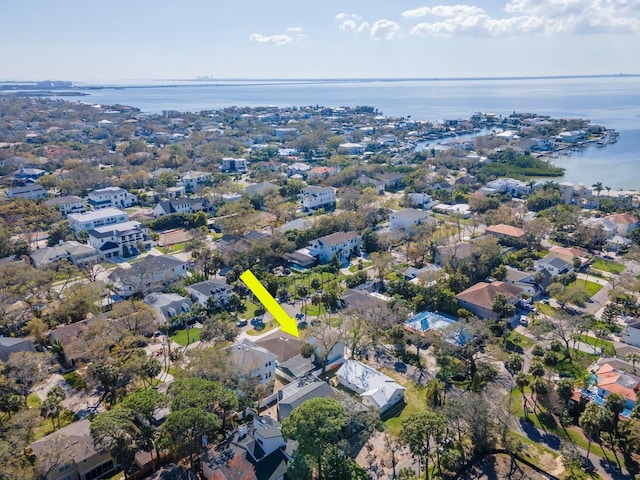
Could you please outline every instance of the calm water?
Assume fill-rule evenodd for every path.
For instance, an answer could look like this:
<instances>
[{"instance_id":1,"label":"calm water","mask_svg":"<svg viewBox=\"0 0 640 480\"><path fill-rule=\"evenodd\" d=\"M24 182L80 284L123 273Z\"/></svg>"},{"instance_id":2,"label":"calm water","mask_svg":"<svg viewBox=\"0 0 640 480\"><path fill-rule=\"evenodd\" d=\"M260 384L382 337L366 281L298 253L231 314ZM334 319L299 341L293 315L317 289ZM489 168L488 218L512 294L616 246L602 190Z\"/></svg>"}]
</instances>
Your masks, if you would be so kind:
<instances>
[{"instance_id":1,"label":"calm water","mask_svg":"<svg viewBox=\"0 0 640 480\"><path fill-rule=\"evenodd\" d=\"M634 77L611 78L495 80L348 81L304 82L297 83L237 82L231 81L191 88L187 87L169 88L154 87L88 90L89 96L77 98L91 103L132 105L148 113L160 113L164 110L191 111L211 110L232 106L302 106L306 105L343 106L369 105L378 108L384 115L412 117L417 120L440 120L454 118L466 118L478 111L507 115L513 112L532 112L557 117L588 118L594 122L620 131L619 141L604 148L591 147L570 157L557 158L556 164L567 169L564 180L589 185L599 180L613 189L640 189L640 78Z\"/></svg>"}]
</instances>

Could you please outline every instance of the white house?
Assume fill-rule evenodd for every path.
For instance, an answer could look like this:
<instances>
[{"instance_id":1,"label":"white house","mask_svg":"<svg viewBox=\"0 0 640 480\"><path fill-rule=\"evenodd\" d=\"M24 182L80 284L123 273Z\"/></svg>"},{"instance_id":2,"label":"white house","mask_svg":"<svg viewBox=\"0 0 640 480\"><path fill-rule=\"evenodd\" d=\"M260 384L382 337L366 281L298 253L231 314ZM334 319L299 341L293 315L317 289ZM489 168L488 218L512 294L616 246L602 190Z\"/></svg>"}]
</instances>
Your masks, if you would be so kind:
<instances>
[{"instance_id":1,"label":"white house","mask_svg":"<svg viewBox=\"0 0 640 480\"><path fill-rule=\"evenodd\" d=\"M631 230L635 229L639 224L638 218L634 216L627 213L622 213L620 214L615 214L604 217L604 219L609 221L615 224L616 230L616 234L620 236L624 236L628 234Z\"/></svg>"},{"instance_id":2,"label":"white house","mask_svg":"<svg viewBox=\"0 0 640 480\"><path fill-rule=\"evenodd\" d=\"M230 172L247 173L248 169L248 163L246 159L238 158L222 158L221 170L224 172Z\"/></svg>"},{"instance_id":3,"label":"white house","mask_svg":"<svg viewBox=\"0 0 640 480\"><path fill-rule=\"evenodd\" d=\"M531 191L531 187L529 183L510 178L501 178L488 182L485 187L482 187L479 191L485 194L498 193L507 193L514 197L520 197L524 195L528 195Z\"/></svg>"},{"instance_id":4,"label":"white house","mask_svg":"<svg viewBox=\"0 0 640 480\"><path fill-rule=\"evenodd\" d=\"M166 293L154 292L144 296L144 302L148 304L156 313L157 318L160 322L169 321L173 318L183 313L188 313L191 311L192 303L191 299L174 293ZM178 326L177 323L171 326Z\"/></svg>"},{"instance_id":5,"label":"white house","mask_svg":"<svg viewBox=\"0 0 640 480\"><path fill-rule=\"evenodd\" d=\"M145 249L150 248L153 244L148 235L148 229L138 221L128 221L122 223L95 228L88 231L88 243L91 247L95 248L101 258L108 259L118 256L125 257L135 256L139 254L140 247L144 245Z\"/></svg>"},{"instance_id":6,"label":"white house","mask_svg":"<svg viewBox=\"0 0 640 480\"><path fill-rule=\"evenodd\" d=\"M68 217L70 227L76 235L77 233L88 230L103 226L127 222L128 217L125 211L113 208L107 208L101 210L75 214L69 214Z\"/></svg>"},{"instance_id":7,"label":"white house","mask_svg":"<svg viewBox=\"0 0 640 480\"><path fill-rule=\"evenodd\" d=\"M361 238L355 230L350 232L338 232L310 241L308 247L310 255L318 257L320 263L328 263L336 255L341 262L348 260L351 255L359 253Z\"/></svg>"},{"instance_id":8,"label":"white house","mask_svg":"<svg viewBox=\"0 0 640 480\"><path fill-rule=\"evenodd\" d=\"M37 267L63 260L67 260L76 265L97 262L97 253L96 249L89 245L82 244L76 241L66 241L54 246L35 250L30 255L33 265Z\"/></svg>"},{"instance_id":9,"label":"white house","mask_svg":"<svg viewBox=\"0 0 640 480\"><path fill-rule=\"evenodd\" d=\"M227 304L230 296L233 292L233 290L231 286L221 281L213 280L207 280L205 281L196 283L187 287L187 290L192 297L200 304L204 307L208 307L210 298L214 305L223 306Z\"/></svg>"},{"instance_id":10,"label":"white house","mask_svg":"<svg viewBox=\"0 0 640 480\"><path fill-rule=\"evenodd\" d=\"M310 186L303 189L301 193L303 211L312 211L321 208L331 208L335 207L336 199L336 189L333 187Z\"/></svg>"},{"instance_id":11,"label":"white house","mask_svg":"<svg viewBox=\"0 0 640 480\"><path fill-rule=\"evenodd\" d=\"M131 264L127 264L128 268L120 267L110 273L109 280L113 283L117 293L126 299L134 294L139 294L143 295L152 291L157 290L187 275L187 263L171 255L148 255L141 260Z\"/></svg>"},{"instance_id":12,"label":"white house","mask_svg":"<svg viewBox=\"0 0 640 480\"><path fill-rule=\"evenodd\" d=\"M403 230L408 232L413 230L417 226L428 221L429 216L428 212L411 208L407 208L396 212L392 212L389 216L390 230Z\"/></svg>"},{"instance_id":13,"label":"white house","mask_svg":"<svg viewBox=\"0 0 640 480\"><path fill-rule=\"evenodd\" d=\"M206 197L201 197L199 198L176 198L159 202L152 210L154 217L158 218L165 215L175 213L196 213L202 211L206 213L211 212L215 208Z\"/></svg>"},{"instance_id":14,"label":"white house","mask_svg":"<svg viewBox=\"0 0 640 480\"><path fill-rule=\"evenodd\" d=\"M58 208L61 214L65 216L72 213L84 213L86 210L85 203L83 199L79 197L75 196L61 196L63 197L57 197L48 200L44 203L49 206Z\"/></svg>"},{"instance_id":15,"label":"white house","mask_svg":"<svg viewBox=\"0 0 640 480\"><path fill-rule=\"evenodd\" d=\"M338 153L346 155L358 155L362 154L364 150L364 146L359 143L341 143L338 148Z\"/></svg>"},{"instance_id":16,"label":"white house","mask_svg":"<svg viewBox=\"0 0 640 480\"><path fill-rule=\"evenodd\" d=\"M228 352L230 360L234 363L242 375L253 378L258 377L262 384L275 380L276 361L277 357L268 350L246 339L246 338L224 349Z\"/></svg>"},{"instance_id":17,"label":"white house","mask_svg":"<svg viewBox=\"0 0 640 480\"><path fill-rule=\"evenodd\" d=\"M425 193L409 193L407 196L410 203L415 206L425 209L429 208L433 202L432 198L429 194Z\"/></svg>"},{"instance_id":18,"label":"white house","mask_svg":"<svg viewBox=\"0 0 640 480\"><path fill-rule=\"evenodd\" d=\"M397 383L391 378L364 364L358 361L352 360L348 360L336 371L336 377L341 385L361 395L362 403L383 413L405 399L404 396L405 388Z\"/></svg>"},{"instance_id":19,"label":"white house","mask_svg":"<svg viewBox=\"0 0 640 480\"><path fill-rule=\"evenodd\" d=\"M621 335L621 341L627 344L640 348L640 319L636 318L625 319L625 326Z\"/></svg>"},{"instance_id":20,"label":"white house","mask_svg":"<svg viewBox=\"0 0 640 480\"><path fill-rule=\"evenodd\" d=\"M297 174L305 176L310 169L311 171L311 166L305 163L297 162L292 164L287 167L287 175L292 176Z\"/></svg>"},{"instance_id":21,"label":"white house","mask_svg":"<svg viewBox=\"0 0 640 480\"><path fill-rule=\"evenodd\" d=\"M8 198L25 198L35 200L45 198L49 195L48 194L41 185L35 184L5 190L5 196Z\"/></svg>"},{"instance_id":22,"label":"white house","mask_svg":"<svg viewBox=\"0 0 640 480\"><path fill-rule=\"evenodd\" d=\"M91 192L87 196L87 203L95 210L110 208L127 208L137 204L137 196L130 193L119 187L107 187L105 188L97 189Z\"/></svg>"},{"instance_id":23,"label":"white house","mask_svg":"<svg viewBox=\"0 0 640 480\"><path fill-rule=\"evenodd\" d=\"M569 273L574 270L573 264L566 261L559 257L548 255L540 260L535 262L535 267L537 271L544 269L553 275L561 275Z\"/></svg>"},{"instance_id":24,"label":"white house","mask_svg":"<svg viewBox=\"0 0 640 480\"><path fill-rule=\"evenodd\" d=\"M181 174L180 181L184 187L194 190L198 185L203 185L213 177L212 173L207 172L195 171L191 171Z\"/></svg>"}]
</instances>

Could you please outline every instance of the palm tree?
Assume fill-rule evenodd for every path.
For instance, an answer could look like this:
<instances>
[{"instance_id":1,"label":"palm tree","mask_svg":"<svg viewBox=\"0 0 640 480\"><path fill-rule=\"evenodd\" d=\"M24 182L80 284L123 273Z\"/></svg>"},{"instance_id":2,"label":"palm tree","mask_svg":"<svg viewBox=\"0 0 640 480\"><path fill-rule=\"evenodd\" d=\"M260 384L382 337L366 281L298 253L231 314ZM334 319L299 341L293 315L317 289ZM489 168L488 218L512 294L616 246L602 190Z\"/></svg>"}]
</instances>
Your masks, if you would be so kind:
<instances>
[{"instance_id":1,"label":"palm tree","mask_svg":"<svg viewBox=\"0 0 640 480\"><path fill-rule=\"evenodd\" d=\"M425 394L427 405L431 408L435 408L441 406L445 403L446 389L445 384L437 379L435 378L426 383L425 389Z\"/></svg>"},{"instance_id":2,"label":"palm tree","mask_svg":"<svg viewBox=\"0 0 640 480\"><path fill-rule=\"evenodd\" d=\"M583 430L588 439L587 460L589 459L591 443L594 435L596 435L601 429L603 425L602 408L594 402L590 402L586 405L585 409L579 418L579 424Z\"/></svg>"},{"instance_id":3,"label":"palm tree","mask_svg":"<svg viewBox=\"0 0 640 480\"><path fill-rule=\"evenodd\" d=\"M523 410L526 417L527 414L527 404L528 404L525 392L525 388L529 385L529 377L525 373L521 372L515 376L516 385L522 394L523 400Z\"/></svg>"},{"instance_id":4,"label":"palm tree","mask_svg":"<svg viewBox=\"0 0 640 480\"><path fill-rule=\"evenodd\" d=\"M598 209L600 205L600 192L606 187L604 187L602 182L597 182L592 185L592 186L597 193L597 205Z\"/></svg>"},{"instance_id":5,"label":"palm tree","mask_svg":"<svg viewBox=\"0 0 640 480\"><path fill-rule=\"evenodd\" d=\"M636 374L636 363L640 363L640 354L636 352L629 352L625 357L626 360L631 363L633 367L634 375Z\"/></svg>"}]
</instances>

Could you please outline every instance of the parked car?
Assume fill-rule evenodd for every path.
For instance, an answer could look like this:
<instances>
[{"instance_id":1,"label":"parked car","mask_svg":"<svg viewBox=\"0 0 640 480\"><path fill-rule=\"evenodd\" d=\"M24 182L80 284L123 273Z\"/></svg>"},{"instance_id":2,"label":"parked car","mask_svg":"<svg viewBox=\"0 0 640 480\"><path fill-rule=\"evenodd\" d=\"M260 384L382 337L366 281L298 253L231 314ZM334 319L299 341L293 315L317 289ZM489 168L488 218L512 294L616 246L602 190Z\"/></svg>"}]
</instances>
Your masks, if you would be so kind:
<instances>
[{"instance_id":1,"label":"parked car","mask_svg":"<svg viewBox=\"0 0 640 480\"><path fill-rule=\"evenodd\" d=\"M521 315L519 321L520 325L524 326L528 326L529 321L527 316L525 315Z\"/></svg>"},{"instance_id":2,"label":"parked car","mask_svg":"<svg viewBox=\"0 0 640 480\"><path fill-rule=\"evenodd\" d=\"M244 319L241 319L236 322L236 326L240 328L248 325L248 320Z\"/></svg>"}]
</instances>

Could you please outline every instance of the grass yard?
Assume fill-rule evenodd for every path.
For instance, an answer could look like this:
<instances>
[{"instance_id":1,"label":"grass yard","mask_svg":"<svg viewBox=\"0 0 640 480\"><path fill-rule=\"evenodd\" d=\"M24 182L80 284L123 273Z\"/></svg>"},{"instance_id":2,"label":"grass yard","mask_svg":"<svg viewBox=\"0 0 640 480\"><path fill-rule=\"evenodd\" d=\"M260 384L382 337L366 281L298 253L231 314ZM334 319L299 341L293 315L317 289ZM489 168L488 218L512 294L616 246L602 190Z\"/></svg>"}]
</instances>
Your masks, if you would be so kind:
<instances>
[{"instance_id":1,"label":"grass yard","mask_svg":"<svg viewBox=\"0 0 640 480\"><path fill-rule=\"evenodd\" d=\"M41 400L39 396L35 393L32 393L27 396L26 402L28 408L40 408L41 404Z\"/></svg>"},{"instance_id":2,"label":"grass yard","mask_svg":"<svg viewBox=\"0 0 640 480\"><path fill-rule=\"evenodd\" d=\"M72 371L67 373L63 375L64 380L66 381L69 386L75 390L81 390L87 387L86 383L80 374L76 371Z\"/></svg>"},{"instance_id":3,"label":"grass yard","mask_svg":"<svg viewBox=\"0 0 640 480\"><path fill-rule=\"evenodd\" d=\"M244 310L241 309L242 317L245 318L250 319L256 316L262 315L264 312L264 307L260 304L248 299L244 299Z\"/></svg>"},{"instance_id":4,"label":"grass yard","mask_svg":"<svg viewBox=\"0 0 640 480\"><path fill-rule=\"evenodd\" d=\"M554 317L563 314L562 310L544 303L540 302L536 302L535 305L539 312L547 316Z\"/></svg>"},{"instance_id":5,"label":"grass yard","mask_svg":"<svg viewBox=\"0 0 640 480\"><path fill-rule=\"evenodd\" d=\"M264 328L257 330L254 328L249 329L246 333L251 336L256 336L261 335L271 330L272 330L278 326L278 323L274 320L267 322L264 324Z\"/></svg>"},{"instance_id":6,"label":"grass yard","mask_svg":"<svg viewBox=\"0 0 640 480\"><path fill-rule=\"evenodd\" d=\"M170 336L170 339L176 343L182 346L187 346L188 344L196 342L200 340L200 328L189 328L188 331L185 329L176 331L175 333Z\"/></svg>"},{"instance_id":7,"label":"grass yard","mask_svg":"<svg viewBox=\"0 0 640 480\"><path fill-rule=\"evenodd\" d=\"M606 356L611 357L616 357L616 352L613 343L607 340L591 336L585 334L580 337L582 342L597 348L601 348Z\"/></svg>"},{"instance_id":8,"label":"grass yard","mask_svg":"<svg viewBox=\"0 0 640 480\"><path fill-rule=\"evenodd\" d=\"M609 273L618 274L622 273L625 269L625 266L621 263L601 258L596 258L591 265L592 268L605 272Z\"/></svg>"},{"instance_id":9,"label":"grass yard","mask_svg":"<svg viewBox=\"0 0 640 480\"><path fill-rule=\"evenodd\" d=\"M402 420L412 414L426 411L427 408L425 398L424 388L419 386L413 382L391 370L386 368L381 368L380 371L393 379L406 388L405 393L405 405L401 413L397 416L387 419L384 423L386 431L397 437L399 434L402 424Z\"/></svg>"},{"instance_id":10,"label":"grass yard","mask_svg":"<svg viewBox=\"0 0 640 480\"><path fill-rule=\"evenodd\" d=\"M33 439L34 441L44 437L50 434L59 429L57 424L57 420L55 420L56 426L54 430L51 419L45 419L41 425L34 430L33 435ZM60 428L64 427L68 425L77 420L77 415L69 410L64 409L60 416Z\"/></svg>"},{"instance_id":11,"label":"grass yard","mask_svg":"<svg viewBox=\"0 0 640 480\"><path fill-rule=\"evenodd\" d=\"M360 264L356 263L348 268L349 272L355 273L360 270ZM367 261L366 261L361 264L363 270L373 265L373 262Z\"/></svg>"}]
</instances>

